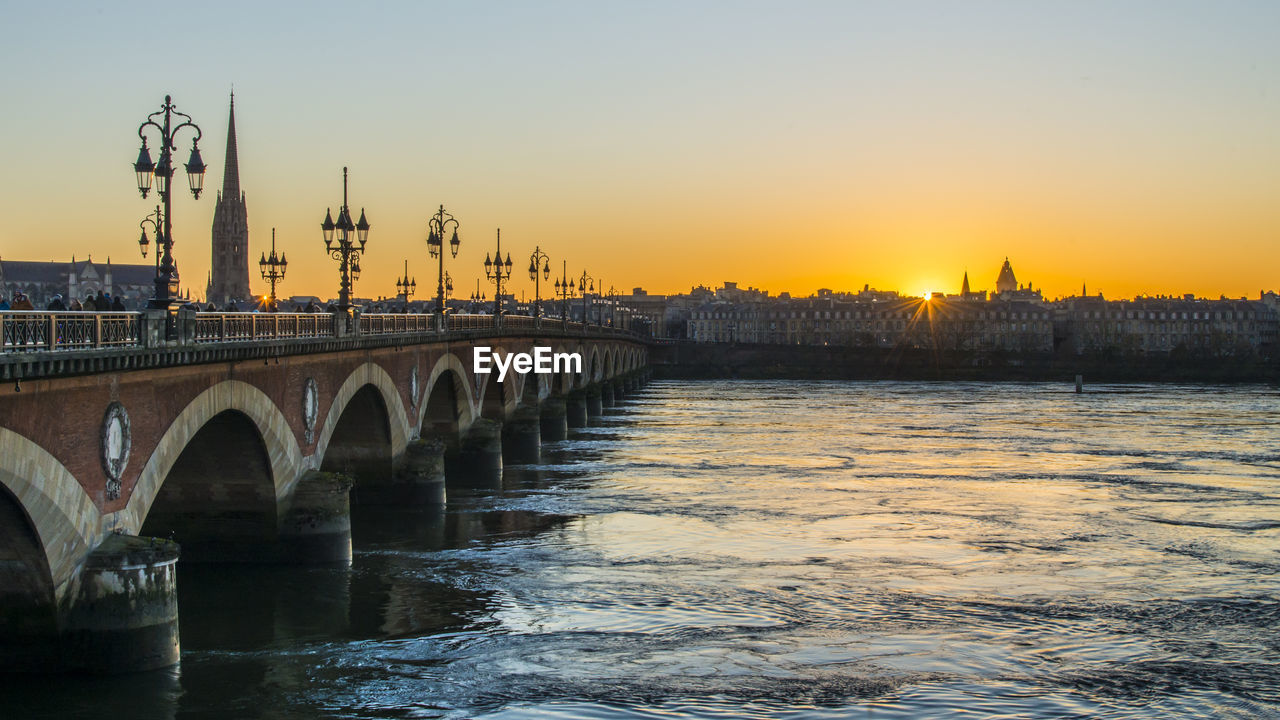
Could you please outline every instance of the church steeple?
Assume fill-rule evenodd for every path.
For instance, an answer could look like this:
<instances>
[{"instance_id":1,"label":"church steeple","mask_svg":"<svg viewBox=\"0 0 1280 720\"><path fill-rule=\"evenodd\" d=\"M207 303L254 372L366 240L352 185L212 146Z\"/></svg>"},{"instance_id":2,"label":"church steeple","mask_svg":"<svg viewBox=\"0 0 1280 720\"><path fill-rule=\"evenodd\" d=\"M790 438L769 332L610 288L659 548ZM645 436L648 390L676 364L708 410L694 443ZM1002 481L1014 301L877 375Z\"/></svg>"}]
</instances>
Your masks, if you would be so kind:
<instances>
[{"instance_id":1,"label":"church steeple","mask_svg":"<svg viewBox=\"0 0 1280 720\"><path fill-rule=\"evenodd\" d=\"M224 167L224 179L222 191L222 196L237 200L240 196L240 185L238 171L238 157L235 126L234 109L234 94L232 90L230 104L228 134Z\"/></svg>"},{"instance_id":2,"label":"church steeple","mask_svg":"<svg viewBox=\"0 0 1280 720\"><path fill-rule=\"evenodd\" d=\"M248 232L246 199L239 182L237 144L234 113L234 94L231 94L223 187L215 206L212 233L212 257L210 279L206 289L207 301L222 305L231 300L243 301L250 297L248 265Z\"/></svg>"},{"instance_id":3,"label":"church steeple","mask_svg":"<svg viewBox=\"0 0 1280 720\"><path fill-rule=\"evenodd\" d=\"M961 297L967 297L970 293L970 287L966 269L964 273L961 290Z\"/></svg>"}]
</instances>

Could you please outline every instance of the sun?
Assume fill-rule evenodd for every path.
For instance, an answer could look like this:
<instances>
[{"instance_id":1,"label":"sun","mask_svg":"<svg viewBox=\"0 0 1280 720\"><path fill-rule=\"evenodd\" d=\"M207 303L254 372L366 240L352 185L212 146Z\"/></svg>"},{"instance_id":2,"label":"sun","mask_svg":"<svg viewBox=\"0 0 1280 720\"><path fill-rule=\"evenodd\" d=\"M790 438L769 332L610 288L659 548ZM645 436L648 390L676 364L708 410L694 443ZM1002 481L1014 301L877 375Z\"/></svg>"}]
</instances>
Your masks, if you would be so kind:
<instances>
[{"instance_id":1,"label":"sun","mask_svg":"<svg viewBox=\"0 0 1280 720\"><path fill-rule=\"evenodd\" d=\"M922 296L925 301L929 301L932 296L932 291L927 289L922 292Z\"/></svg>"}]
</instances>

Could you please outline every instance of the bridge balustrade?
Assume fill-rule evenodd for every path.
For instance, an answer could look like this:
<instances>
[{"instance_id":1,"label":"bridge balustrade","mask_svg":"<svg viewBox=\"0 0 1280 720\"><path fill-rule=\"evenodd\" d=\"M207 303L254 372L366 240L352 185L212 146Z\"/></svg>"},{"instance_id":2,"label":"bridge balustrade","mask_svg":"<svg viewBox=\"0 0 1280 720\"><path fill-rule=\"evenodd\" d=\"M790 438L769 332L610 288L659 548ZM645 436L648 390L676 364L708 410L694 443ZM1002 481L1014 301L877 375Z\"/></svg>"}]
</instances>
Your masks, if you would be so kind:
<instances>
[{"instance_id":1,"label":"bridge balustrade","mask_svg":"<svg viewBox=\"0 0 1280 720\"><path fill-rule=\"evenodd\" d=\"M448 330L466 330L489 329L494 327L494 316L490 315L468 314L453 314L447 316L447 326Z\"/></svg>"},{"instance_id":2,"label":"bridge balustrade","mask_svg":"<svg viewBox=\"0 0 1280 720\"><path fill-rule=\"evenodd\" d=\"M326 313L309 314L301 313L197 313L195 321L195 343L231 342L267 339L282 339L328 337L333 336L333 315Z\"/></svg>"},{"instance_id":3,"label":"bridge balustrade","mask_svg":"<svg viewBox=\"0 0 1280 720\"><path fill-rule=\"evenodd\" d=\"M344 316L332 313L181 312L176 316L179 327L176 344L206 344L291 339L344 337L352 335L387 335L436 332L436 316L428 314L371 314ZM147 346L147 327L159 322L162 330L166 320L163 311L122 312L62 311L0 311L0 352L13 353L135 347ZM527 330L631 336L629 331L616 328L591 326L578 322L504 314L499 328L493 315L469 314L446 315L443 331ZM174 342L173 316L169 316L169 342Z\"/></svg>"},{"instance_id":4,"label":"bridge balustrade","mask_svg":"<svg viewBox=\"0 0 1280 720\"><path fill-rule=\"evenodd\" d=\"M434 316L423 314L362 314L359 318L360 333L372 335L423 332L429 332L434 330Z\"/></svg>"},{"instance_id":5,"label":"bridge balustrade","mask_svg":"<svg viewBox=\"0 0 1280 720\"><path fill-rule=\"evenodd\" d=\"M0 314L0 350L7 352L22 352L135 346L139 343L139 312L105 313L76 311L54 312L28 311L6 311Z\"/></svg>"}]
</instances>

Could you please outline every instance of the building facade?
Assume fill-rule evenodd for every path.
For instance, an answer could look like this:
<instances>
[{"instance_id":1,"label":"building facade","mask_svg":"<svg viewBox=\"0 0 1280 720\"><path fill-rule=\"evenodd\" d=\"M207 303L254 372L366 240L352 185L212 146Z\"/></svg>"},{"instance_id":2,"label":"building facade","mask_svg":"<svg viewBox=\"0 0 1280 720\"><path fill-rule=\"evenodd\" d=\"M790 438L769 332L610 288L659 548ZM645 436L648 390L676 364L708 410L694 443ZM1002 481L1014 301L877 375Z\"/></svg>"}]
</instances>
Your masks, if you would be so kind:
<instances>
[{"instance_id":1,"label":"building facade","mask_svg":"<svg viewBox=\"0 0 1280 720\"><path fill-rule=\"evenodd\" d=\"M143 307L154 294L156 271L155 265L113 265L109 259L104 263L96 263L91 259L80 261L73 258L68 262L0 261L0 291L6 299L12 299L14 292L23 292L38 310L45 308L55 295L61 295L68 306L73 298L82 300L89 294L95 295L100 291L114 297L120 297L128 309Z\"/></svg>"}]
</instances>

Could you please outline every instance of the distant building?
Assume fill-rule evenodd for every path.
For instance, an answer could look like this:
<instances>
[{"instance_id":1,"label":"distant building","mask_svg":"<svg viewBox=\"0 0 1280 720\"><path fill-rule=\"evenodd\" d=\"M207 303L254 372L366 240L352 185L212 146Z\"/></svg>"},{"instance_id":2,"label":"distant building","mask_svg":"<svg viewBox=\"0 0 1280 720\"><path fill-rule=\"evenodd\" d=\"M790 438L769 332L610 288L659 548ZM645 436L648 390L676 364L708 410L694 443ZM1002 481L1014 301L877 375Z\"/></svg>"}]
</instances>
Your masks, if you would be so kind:
<instances>
[{"instance_id":1,"label":"distant building","mask_svg":"<svg viewBox=\"0 0 1280 720\"><path fill-rule=\"evenodd\" d=\"M250 299L247 208L245 195L240 187L238 171L238 154L234 115L234 94L231 98L224 170L223 187L217 197L212 228L212 255L211 272L206 294L207 301L222 306L233 300L242 303Z\"/></svg>"},{"instance_id":2,"label":"distant building","mask_svg":"<svg viewBox=\"0 0 1280 720\"><path fill-rule=\"evenodd\" d=\"M91 259L78 262L74 257L67 262L0 261L0 290L6 298L12 298L13 292L20 291L27 295L37 309L44 309L56 293L62 295L68 306L73 298L83 300L85 296L101 291L114 297L119 296L130 310L143 306L154 295L156 270L154 265L113 265L108 258L107 263L96 263Z\"/></svg>"},{"instance_id":3,"label":"distant building","mask_svg":"<svg viewBox=\"0 0 1280 720\"><path fill-rule=\"evenodd\" d=\"M1017 280L1008 257L1006 257L998 275L996 283L996 293L1012 292L1019 289Z\"/></svg>"}]
</instances>

